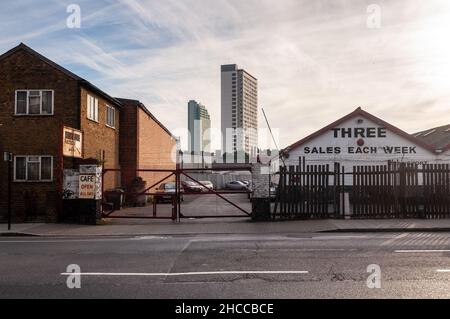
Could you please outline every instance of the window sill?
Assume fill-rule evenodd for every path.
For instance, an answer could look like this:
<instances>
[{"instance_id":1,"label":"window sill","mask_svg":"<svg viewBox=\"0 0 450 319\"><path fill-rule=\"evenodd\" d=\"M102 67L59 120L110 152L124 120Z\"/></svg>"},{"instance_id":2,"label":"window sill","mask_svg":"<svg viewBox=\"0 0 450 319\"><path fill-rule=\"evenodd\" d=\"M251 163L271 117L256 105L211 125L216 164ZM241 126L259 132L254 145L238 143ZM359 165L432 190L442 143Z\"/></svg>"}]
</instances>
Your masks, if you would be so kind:
<instances>
[{"instance_id":1,"label":"window sill","mask_svg":"<svg viewBox=\"0 0 450 319\"><path fill-rule=\"evenodd\" d=\"M97 121L93 119L87 118L87 120L94 123L99 124L99 121Z\"/></svg>"},{"instance_id":2,"label":"window sill","mask_svg":"<svg viewBox=\"0 0 450 319\"><path fill-rule=\"evenodd\" d=\"M14 114L15 117L49 117L54 116L54 114Z\"/></svg>"},{"instance_id":3,"label":"window sill","mask_svg":"<svg viewBox=\"0 0 450 319\"><path fill-rule=\"evenodd\" d=\"M105 126L111 129L116 130L116 127L111 126L107 124L105 124Z\"/></svg>"},{"instance_id":4,"label":"window sill","mask_svg":"<svg viewBox=\"0 0 450 319\"><path fill-rule=\"evenodd\" d=\"M14 183L28 183L26 184L31 183L52 183L55 181L53 180L44 180L34 181L18 180L13 180Z\"/></svg>"}]
</instances>

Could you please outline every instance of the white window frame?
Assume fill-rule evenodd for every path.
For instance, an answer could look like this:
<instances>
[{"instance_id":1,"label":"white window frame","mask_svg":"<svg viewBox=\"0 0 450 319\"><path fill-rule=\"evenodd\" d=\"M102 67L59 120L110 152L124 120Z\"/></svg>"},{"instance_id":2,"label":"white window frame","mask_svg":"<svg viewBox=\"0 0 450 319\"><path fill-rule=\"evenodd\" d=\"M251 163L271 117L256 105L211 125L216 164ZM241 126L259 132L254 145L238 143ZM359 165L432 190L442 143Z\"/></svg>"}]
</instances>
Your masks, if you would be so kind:
<instances>
[{"instance_id":1,"label":"white window frame","mask_svg":"<svg viewBox=\"0 0 450 319\"><path fill-rule=\"evenodd\" d=\"M15 91L15 105L14 114L17 116L53 116L54 114L54 103L55 97L54 90L50 89L18 89L16 90ZM32 91L39 91L40 95L40 113L38 114L29 114L29 92ZM43 114L42 111L42 92L45 91L51 92L52 96L51 113L47 113ZM17 113L18 108L17 101L17 93L20 92L26 92L26 113Z\"/></svg>"},{"instance_id":2,"label":"white window frame","mask_svg":"<svg viewBox=\"0 0 450 319\"><path fill-rule=\"evenodd\" d=\"M15 155L14 158L14 164L13 168L14 174L13 178L14 182L53 182L53 178L54 160L53 156L49 155ZM38 157L39 159L39 179L37 180L28 180L28 159L31 157ZM50 158L51 160L51 175L50 179L43 179L41 178L42 168L42 159L43 157ZM25 163L25 179L17 179L16 176L17 158L22 158L24 157L26 158Z\"/></svg>"},{"instance_id":3,"label":"white window frame","mask_svg":"<svg viewBox=\"0 0 450 319\"><path fill-rule=\"evenodd\" d=\"M88 94L87 95L87 117L88 119L97 123L99 123L99 102L98 98L92 95ZM89 116L92 115L90 111L90 98L92 98L93 102L93 111L94 115L93 117Z\"/></svg>"},{"instance_id":4,"label":"white window frame","mask_svg":"<svg viewBox=\"0 0 450 319\"><path fill-rule=\"evenodd\" d=\"M109 105L106 105L106 118L105 125L110 128L115 129L116 117L115 118L116 111L117 110L113 107ZM108 110L112 110L113 114L113 125L108 124Z\"/></svg>"}]
</instances>

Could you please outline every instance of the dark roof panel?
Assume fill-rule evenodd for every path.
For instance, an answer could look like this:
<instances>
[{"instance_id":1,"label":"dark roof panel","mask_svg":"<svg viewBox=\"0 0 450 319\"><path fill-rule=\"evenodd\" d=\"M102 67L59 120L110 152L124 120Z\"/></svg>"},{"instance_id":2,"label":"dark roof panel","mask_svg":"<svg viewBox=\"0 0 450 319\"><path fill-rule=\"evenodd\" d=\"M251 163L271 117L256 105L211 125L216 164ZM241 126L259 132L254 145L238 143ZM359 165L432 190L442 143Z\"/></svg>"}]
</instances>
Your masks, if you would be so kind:
<instances>
[{"instance_id":1,"label":"dark roof panel","mask_svg":"<svg viewBox=\"0 0 450 319\"><path fill-rule=\"evenodd\" d=\"M446 125L432 128L412 134L415 137L422 140L427 143L434 146L437 150L438 149L442 150L447 148L450 144L450 124Z\"/></svg>"}]
</instances>

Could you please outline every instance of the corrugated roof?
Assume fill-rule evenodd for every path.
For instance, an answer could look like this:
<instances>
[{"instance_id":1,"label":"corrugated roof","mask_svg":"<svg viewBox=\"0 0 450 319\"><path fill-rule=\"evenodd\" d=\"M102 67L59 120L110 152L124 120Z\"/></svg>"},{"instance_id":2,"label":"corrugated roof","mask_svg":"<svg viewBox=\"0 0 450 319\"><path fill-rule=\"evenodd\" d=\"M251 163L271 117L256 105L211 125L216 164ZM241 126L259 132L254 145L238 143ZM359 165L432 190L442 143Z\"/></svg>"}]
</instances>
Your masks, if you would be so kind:
<instances>
[{"instance_id":1,"label":"corrugated roof","mask_svg":"<svg viewBox=\"0 0 450 319\"><path fill-rule=\"evenodd\" d=\"M433 146L439 150L444 150L450 146L450 124L446 125L432 128L412 134L414 136Z\"/></svg>"}]
</instances>

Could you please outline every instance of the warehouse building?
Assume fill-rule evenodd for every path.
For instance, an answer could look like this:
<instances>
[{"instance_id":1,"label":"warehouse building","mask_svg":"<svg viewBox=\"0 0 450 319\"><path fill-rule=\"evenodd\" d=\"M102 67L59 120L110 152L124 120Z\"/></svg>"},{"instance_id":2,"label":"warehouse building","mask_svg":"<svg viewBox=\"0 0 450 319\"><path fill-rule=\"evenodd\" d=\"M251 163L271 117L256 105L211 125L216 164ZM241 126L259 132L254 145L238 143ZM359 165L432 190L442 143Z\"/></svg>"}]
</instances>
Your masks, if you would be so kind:
<instances>
[{"instance_id":1,"label":"warehouse building","mask_svg":"<svg viewBox=\"0 0 450 319\"><path fill-rule=\"evenodd\" d=\"M349 170L355 165L384 165L390 161L397 162L422 164L431 163L449 163L450 159L449 147L450 143L450 126L430 130L411 135L358 107L356 110L282 150L283 155L286 165L298 165L300 157L304 157L307 164L330 164L339 163Z\"/></svg>"}]
</instances>

